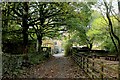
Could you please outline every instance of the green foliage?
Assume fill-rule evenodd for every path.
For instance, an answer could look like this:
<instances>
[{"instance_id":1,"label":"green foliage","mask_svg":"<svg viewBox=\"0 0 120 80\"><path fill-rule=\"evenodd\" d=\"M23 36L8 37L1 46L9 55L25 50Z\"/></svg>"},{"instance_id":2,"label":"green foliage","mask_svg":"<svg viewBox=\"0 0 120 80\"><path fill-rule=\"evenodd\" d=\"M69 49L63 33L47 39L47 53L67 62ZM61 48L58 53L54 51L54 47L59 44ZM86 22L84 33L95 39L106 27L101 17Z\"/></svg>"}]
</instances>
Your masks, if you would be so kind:
<instances>
[{"instance_id":1,"label":"green foliage","mask_svg":"<svg viewBox=\"0 0 120 80\"><path fill-rule=\"evenodd\" d=\"M65 56L69 56L71 54L70 50L71 52L72 43L73 42L69 40L69 42L68 40L64 47L65 52Z\"/></svg>"},{"instance_id":2,"label":"green foliage","mask_svg":"<svg viewBox=\"0 0 120 80\"><path fill-rule=\"evenodd\" d=\"M66 18L73 9L71 5L68 3L64 3L54 2L50 3L38 2L28 2L18 3L20 2L14 3L10 2L12 3L4 2L2 6L3 6L2 11L3 9L2 17L3 15L3 37L4 35L3 40L4 41L8 39L13 39L19 40L19 39L23 40L23 46L26 47L28 42L28 38L31 39L39 39L39 48L42 44L42 42L43 38L47 37L52 38L58 37L60 35L59 31L63 31L64 29L65 28L60 26L65 25L65 22L64 22ZM24 49L23 51L25 52Z\"/></svg>"},{"instance_id":3,"label":"green foliage","mask_svg":"<svg viewBox=\"0 0 120 80\"><path fill-rule=\"evenodd\" d=\"M39 53L35 54L37 53L31 53L27 56L29 57L29 61L31 64L35 64L42 63L40 62L46 59L46 57L42 54L37 54Z\"/></svg>"},{"instance_id":4,"label":"green foliage","mask_svg":"<svg viewBox=\"0 0 120 80\"><path fill-rule=\"evenodd\" d=\"M100 45L102 50L103 49L110 51L113 55L114 53L115 55L116 51L115 47L110 37L108 37L108 39L107 37L105 41L104 39L104 42Z\"/></svg>"},{"instance_id":5,"label":"green foliage","mask_svg":"<svg viewBox=\"0 0 120 80\"><path fill-rule=\"evenodd\" d=\"M20 69L22 64L23 58L22 59L23 55L16 55L18 56L14 55L9 55L4 53L2 56L3 64L2 62L3 67L2 65L3 72L3 76L11 77L15 78L13 77L17 77L17 75L21 73L21 70Z\"/></svg>"},{"instance_id":6,"label":"green foliage","mask_svg":"<svg viewBox=\"0 0 120 80\"><path fill-rule=\"evenodd\" d=\"M23 71L23 65L22 67L23 58L24 54L17 55L13 55L7 54L4 53L2 56L3 62L2 62L3 76L6 77L10 77L14 78L20 75ZM29 54L28 53L29 60L27 61L31 63L30 64L28 67L30 67L32 65L38 64L47 59L49 58L44 55L45 53L40 54L33 52Z\"/></svg>"},{"instance_id":7,"label":"green foliage","mask_svg":"<svg viewBox=\"0 0 120 80\"><path fill-rule=\"evenodd\" d=\"M93 43L94 45L98 44L99 46L98 45L99 49L103 49L108 50L112 52L115 52L115 48L113 43L110 37L110 32L109 34L110 30L111 29L109 29L107 21L109 21L105 18L103 18L103 16L99 13L96 11L94 11L93 15L92 13L93 19L93 20L91 24L91 26L87 33L87 36L92 37L90 38L94 37L94 42ZM112 16L110 16L111 20L112 20L114 32L118 35L119 34L118 29L119 31L117 24L118 26L118 23L116 19ZM95 15L97 16L94 16Z\"/></svg>"},{"instance_id":8,"label":"green foliage","mask_svg":"<svg viewBox=\"0 0 120 80\"><path fill-rule=\"evenodd\" d=\"M90 8L92 4L90 3L91 4L82 2L80 3L72 3L74 4L71 4L75 6L75 10L73 11L71 15L73 16L71 17L66 20L68 32L72 35L69 36L71 36L71 40L73 40L73 44L87 45L91 42L88 42L88 36L86 34L89 28L88 27L91 21L91 16L92 10Z\"/></svg>"}]
</instances>

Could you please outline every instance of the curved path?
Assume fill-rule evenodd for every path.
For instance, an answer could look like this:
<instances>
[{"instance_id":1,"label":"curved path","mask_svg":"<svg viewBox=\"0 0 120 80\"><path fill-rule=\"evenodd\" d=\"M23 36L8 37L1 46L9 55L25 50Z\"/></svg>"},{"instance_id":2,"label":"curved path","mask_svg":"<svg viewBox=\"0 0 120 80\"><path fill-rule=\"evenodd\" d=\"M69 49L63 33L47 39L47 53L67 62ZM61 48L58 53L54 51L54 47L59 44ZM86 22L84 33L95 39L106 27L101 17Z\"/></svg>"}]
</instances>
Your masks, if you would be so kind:
<instances>
[{"instance_id":1,"label":"curved path","mask_svg":"<svg viewBox=\"0 0 120 80\"><path fill-rule=\"evenodd\" d=\"M65 56L61 53L59 54L57 54L53 55L53 57L47 61L41 64L35 66L31 68L25 72L24 76L21 77L30 78L85 78L85 74L84 73L74 62L70 57L63 57Z\"/></svg>"}]
</instances>

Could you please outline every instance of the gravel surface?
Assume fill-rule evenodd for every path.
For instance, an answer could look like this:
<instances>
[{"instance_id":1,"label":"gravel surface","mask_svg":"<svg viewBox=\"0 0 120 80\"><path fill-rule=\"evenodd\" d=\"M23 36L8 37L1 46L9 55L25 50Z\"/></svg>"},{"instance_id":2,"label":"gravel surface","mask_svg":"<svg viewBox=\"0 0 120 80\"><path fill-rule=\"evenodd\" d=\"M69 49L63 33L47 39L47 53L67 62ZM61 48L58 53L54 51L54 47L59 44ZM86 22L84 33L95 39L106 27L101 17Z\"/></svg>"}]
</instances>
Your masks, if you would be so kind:
<instances>
[{"instance_id":1,"label":"gravel surface","mask_svg":"<svg viewBox=\"0 0 120 80\"><path fill-rule=\"evenodd\" d=\"M23 75L20 76L23 78L86 78L86 76L84 72L78 67L70 57L64 57L64 55L60 54L56 54L47 61L44 62L44 63L36 65L37 66L31 67L32 68L26 70Z\"/></svg>"}]
</instances>

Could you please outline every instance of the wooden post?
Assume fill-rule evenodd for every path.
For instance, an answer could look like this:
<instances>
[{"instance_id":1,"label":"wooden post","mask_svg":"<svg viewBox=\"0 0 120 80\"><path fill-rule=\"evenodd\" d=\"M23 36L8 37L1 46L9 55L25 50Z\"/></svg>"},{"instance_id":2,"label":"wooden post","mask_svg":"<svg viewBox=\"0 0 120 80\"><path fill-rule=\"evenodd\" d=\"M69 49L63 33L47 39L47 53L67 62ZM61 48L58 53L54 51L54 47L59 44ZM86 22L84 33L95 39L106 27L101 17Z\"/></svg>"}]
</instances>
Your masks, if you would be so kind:
<instances>
[{"instance_id":1,"label":"wooden post","mask_svg":"<svg viewBox=\"0 0 120 80\"><path fill-rule=\"evenodd\" d=\"M85 55L85 69L87 73L87 55Z\"/></svg>"},{"instance_id":2,"label":"wooden post","mask_svg":"<svg viewBox=\"0 0 120 80\"><path fill-rule=\"evenodd\" d=\"M103 62L101 62L101 71L104 72L104 69ZM103 80L103 74L101 74L101 80Z\"/></svg>"},{"instance_id":3,"label":"wooden post","mask_svg":"<svg viewBox=\"0 0 120 80\"><path fill-rule=\"evenodd\" d=\"M80 67L80 57L77 58L78 64Z\"/></svg>"},{"instance_id":4,"label":"wooden post","mask_svg":"<svg viewBox=\"0 0 120 80\"><path fill-rule=\"evenodd\" d=\"M94 67L94 56L93 54L92 61L93 59L92 67ZM92 75L93 80L94 79L94 75ZM92 69L92 72L94 72L94 69Z\"/></svg>"},{"instance_id":5,"label":"wooden post","mask_svg":"<svg viewBox=\"0 0 120 80\"><path fill-rule=\"evenodd\" d=\"M81 54L81 68L83 68L83 56Z\"/></svg>"},{"instance_id":6,"label":"wooden post","mask_svg":"<svg viewBox=\"0 0 120 80\"><path fill-rule=\"evenodd\" d=\"M118 58L119 63L118 66L118 80L120 80L120 55L119 53Z\"/></svg>"},{"instance_id":7,"label":"wooden post","mask_svg":"<svg viewBox=\"0 0 120 80\"><path fill-rule=\"evenodd\" d=\"M85 69L85 56L83 54L83 69Z\"/></svg>"},{"instance_id":8,"label":"wooden post","mask_svg":"<svg viewBox=\"0 0 120 80\"><path fill-rule=\"evenodd\" d=\"M82 70L83 68L83 58L84 58L82 54Z\"/></svg>"},{"instance_id":9,"label":"wooden post","mask_svg":"<svg viewBox=\"0 0 120 80\"><path fill-rule=\"evenodd\" d=\"M86 70L86 55L84 55L84 70Z\"/></svg>"},{"instance_id":10,"label":"wooden post","mask_svg":"<svg viewBox=\"0 0 120 80\"><path fill-rule=\"evenodd\" d=\"M80 65L82 69L82 56L80 58L80 63L81 61Z\"/></svg>"},{"instance_id":11,"label":"wooden post","mask_svg":"<svg viewBox=\"0 0 120 80\"><path fill-rule=\"evenodd\" d=\"M88 73L89 61L88 56L87 59L87 73Z\"/></svg>"}]
</instances>

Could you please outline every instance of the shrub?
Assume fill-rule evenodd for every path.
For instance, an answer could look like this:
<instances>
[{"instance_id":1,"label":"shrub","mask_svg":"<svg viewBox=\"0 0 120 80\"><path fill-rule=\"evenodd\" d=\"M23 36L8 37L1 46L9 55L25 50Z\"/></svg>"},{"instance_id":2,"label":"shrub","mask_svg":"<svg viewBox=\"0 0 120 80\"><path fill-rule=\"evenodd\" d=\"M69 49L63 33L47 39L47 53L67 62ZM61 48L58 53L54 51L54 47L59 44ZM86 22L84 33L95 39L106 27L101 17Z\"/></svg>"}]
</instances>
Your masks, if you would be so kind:
<instances>
[{"instance_id":1,"label":"shrub","mask_svg":"<svg viewBox=\"0 0 120 80\"><path fill-rule=\"evenodd\" d=\"M29 60L31 64L37 64L44 60L45 60L45 56L43 54L35 53L30 53L28 57L29 57Z\"/></svg>"},{"instance_id":2,"label":"shrub","mask_svg":"<svg viewBox=\"0 0 120 80\"><path fill-rule=\"evenodd\" d=\"M12 77L13 78L19 76L19 73L20 75L23 71L22 72L24 66L23 65L24 60L23 59L24 55L22 54L17 55L19 54L12 55L14 54L9 54L3 53L2 58L3 60L2 61L3 77ZM31 65L38 64L42 62L43 60L48 59L50 55L50 51L49 50L44 52L42 50L42 53L38 53L31 51L29 51L28 57L28 61L27 62L29 63L28 67L25 68L31 67L29 66Z\"/></svg>"},{"instance_id":3,"label":"shrub","mask_svg":"<svg viewBox=\"0 0 120 80\"><path fill-rule=\"evenodd\" d=\"M2 60L3 58L2 62L3 78L7 78L5 77L11 78L9 77L14 78L18 76L19 76L19 73L20 75L23 71L23 65L22 67L23 60L23 56L25 55L19 54L21 55L17 55L5 54L5 52L2 56ZM29 58L28 63L29 61L31 65L33 65L41 63L43 60L48 59L48 57L47 59L43 53L39 54L34 52L35 53L32 53L28 54L28 60ZM28 68L27 66L26 68ZM29 66L30 68L30 65Z\"/></svg>"},{"instance_id":4,"label":"shrub","mask_svg":"<svg viewBox=\"0 0 120 80\"><path fill-rule=\"evenodd\" d=\"M65 51L65 56L69 56L70 54L71 49L72 45L70 41L68 41L65 45L64 47Z\"/></svg>"},{"instance_id":5,"label":"shrub","mask_svg":"<svg viewBox=\"0 0 120 80\"><path fill-rule=\"evenodd\" d=\"M2 64L3 68L2 66L3 72L3 78L4 76L9 77L13 77L13 78L17 76L17 74L21 73L21 69L20 71L21 67L23 58L23 55L19 55L15 56L17 55L13 55L5 54L5 52L2 56Z\"/></svg>"}]
</instances>

